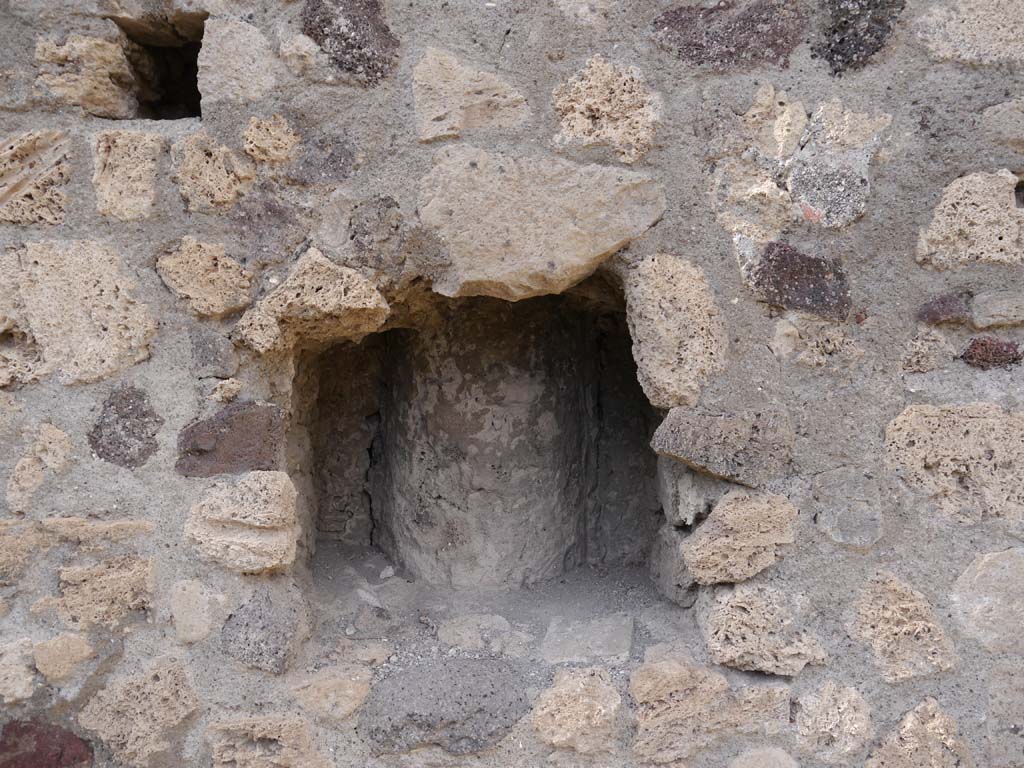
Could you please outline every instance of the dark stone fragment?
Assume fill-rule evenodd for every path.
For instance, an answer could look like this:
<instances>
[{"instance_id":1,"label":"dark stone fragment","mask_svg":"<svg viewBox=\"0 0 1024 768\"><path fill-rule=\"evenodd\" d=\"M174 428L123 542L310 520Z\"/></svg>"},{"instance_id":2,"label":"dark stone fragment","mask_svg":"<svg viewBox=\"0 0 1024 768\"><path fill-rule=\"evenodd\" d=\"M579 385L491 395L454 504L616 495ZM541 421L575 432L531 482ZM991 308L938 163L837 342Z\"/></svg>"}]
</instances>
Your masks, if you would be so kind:
<instances>
[{"instance_id":1,"label":"dark stone fragment","mask_svg":"<svg viewBox=\"0 0 1024 768\"><path fill-rule=\"evenodd\" d=\"M1015 341L1001 339L990 335L974 337L960 357L970 366L985 370L1000 367L1007 367L1019 363L1024 358L1024 354Z\"/></svg>"},{"instance_id":2,"label":"dark stone fragment","mask_svg":"<svg viewBox=\"0 0 1024 768\"><path fill-rule=\"evenodd\" d=\"M531 708L526 693L527 679L522 667L505 659L453 659L426 660L417 666L398 671L374 686L362 709L358 728L370 739L374 753L405 753L417 748L436 745L453 754L464 755L475 753L492 746L502 739Z\"/></svg>"},{"instance_id":3,"label":"dark stone fragment","mask_svg":"<svg viewBox=\"0 0 1024 768\"><path fill-rule=\"evenodd\" d=\"M823 33L824 40L814 48L814 52L828 61L834 74L863 68L874 54L881 50L891 34L895 23L905 6L907 0L822 0L822 5L830 17Z\"/></svg>"},{"instance_id":4,"label":"dark stone fragment","mask_svg":"<svg viewBox=\"0 0 1024 768\"><path fill-rule=\"evenodd\" d=\"M942 294L929 300L918 309L916 316L917 320L931 325L952 324L970 324L972 319L968 302L971 297L966 292Z\"/></svg>"},{"instance_id":5,"label":"dark stone fragment","mask_svg":"<svg viewBox=\"0 0 1024 768\"><path fill-rule=\"evenodd\" d=\"M804 17L792 0L724 0L711 7L692 5L682 6L665 12L655 19L653 26L655 41L687 64L707 66L717 70L752 67L767 64L787 67L789 54L799 45L804 27Z\"/></svg>"},{"instance_id":6,"label":"dark stone fragment","mask_svg":"<svg viewBox=\"0 0 1024 768\"><path fill-rule=\"evenodd\" d=\"M165 420L152 409L146 391L124 383L113 390L104 403L100 417L88 435L88 441L96 455L108 462L127 468L141 467L157 451L158 444L155 438Z\"/></svg>"},{"instance_id":7,"label":"dark stone fragment","mask_svg":"<svg viewBox=\"0 0 1024 768\"><path fill-rule=\"evenodd\" d=\"M5 724L0 735L0 768L90 768L93 764L93 752L90 744L69 731L56 725L37 720L29 721L14 720Z\"/></svg>"},{"instance_id":8,"label":"dark stone fragment","mask_svg":"<svg viewBox=\"0 0 1024 768\"><path fill-rule=\"evenodd\" d=\"M349 74L366 86L374 86L389 75L392 70L399 43L384 20L380 0L306 0L302 14L303 32L320 46L340 70Z\"/></svg>"},{"instance_id":9,"label":"dark stone fragment","mask_svg":"<svg viewBox=\"0 0 1024 768\"><path fill-rule=\"evenodd\" d=\"M251 597L227 618L219 634L223 651L246 666L279 675L286 671L299 642L303 639L303 631L308 621L302 597L297 591L289 590L284 594L272 593L266 586L258 589Z\"/></svg>"},{"instance_id":10,"label":"dark stone fragment","mask_svg":"<svg viewBox=\"0 0 1024 768\"><path fill-rule=\"evenodd\" d=\"M791 470L795 432L786 412L770 409L720 413L704 413L683 407L671 409L652 437L651 446L657 454L679 461L698 471L750 487L761 487L770 481L786 476Z\"/></svg>"},{"instance_id":11,"label":"dark stone fragment","mask_svg":"<svg viewBox=\"0 0 1024 768\"><path fill-rule=\"evenodd\" d=\"M238 368L237 356L235 352L233 343L225 336L215 331L197 327L190 329L189 334L192 346L192 354L194 373L198 378L212 378L225 379L234 376Z\"/></svg>"},{"instance_id":12,"label":"dark stone fragment","mask_svg":"<svg viewBox=\"0 0 1024 768\"><path fill-rule=\"evenodd\" d=\"M175 467L179 474L192 477L207 477L222 473L236 474L254 470L272 470L277 468L279 455L284 436L283 410L275 405L240 402L228 406L212 417L195 421L183 428L178 437L179 458Z\"/></svg>"},{"instance_id":13,"label":"dark stone fragment","mask_svg":"<svg viewBox=\"0 0 1024 768\"><path fill-rule=\"evenodd\" d=\"M747 280L760 298L770 304L788 309L803 311L836 321L846 320L851 308L851 299L846 275L840 260L804 254L789 244L779 242L769 242L757 261L748 271Z\"/></svg>"}]
</instances>

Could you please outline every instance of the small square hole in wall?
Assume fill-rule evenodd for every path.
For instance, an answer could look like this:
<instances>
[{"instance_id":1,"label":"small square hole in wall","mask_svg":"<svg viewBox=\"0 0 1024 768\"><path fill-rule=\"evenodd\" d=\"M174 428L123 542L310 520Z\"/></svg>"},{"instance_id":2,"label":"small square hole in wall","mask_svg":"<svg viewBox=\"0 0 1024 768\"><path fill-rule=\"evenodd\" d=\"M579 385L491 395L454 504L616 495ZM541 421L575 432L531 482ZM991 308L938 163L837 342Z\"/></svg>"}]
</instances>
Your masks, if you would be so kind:
<instances>
[{"instance_id":1,"label":"small square hole in wall","mask_svg":"<svg viewBox=\"0 0 1024 768\"><path fill-rule=\"evenodd\" d=\"M201 116L201 95L198 85L198 58L202 43L206 14L181 14L173 18L143 19L114 18L130 42L127 53L137 82L138 117L143 119L170 120Z\"/></svg>"}]
</instances>

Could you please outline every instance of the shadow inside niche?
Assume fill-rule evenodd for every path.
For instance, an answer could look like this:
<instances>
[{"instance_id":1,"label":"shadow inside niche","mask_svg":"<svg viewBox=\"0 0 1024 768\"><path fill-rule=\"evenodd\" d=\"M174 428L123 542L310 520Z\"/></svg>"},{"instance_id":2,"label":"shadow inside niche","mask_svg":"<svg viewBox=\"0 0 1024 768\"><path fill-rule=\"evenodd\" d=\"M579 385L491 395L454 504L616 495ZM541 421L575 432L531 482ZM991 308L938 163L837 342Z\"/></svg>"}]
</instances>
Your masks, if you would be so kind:
<instances>
[{"instance_id":1,"label":"shadow inside niche","mask_svg":"<svg viewBox=\"0 0 1024 768\"><path fill-rule=\"evenodd\" d=\"M638 382L620 295L601 281L594 278L569 295L543 297L512 303L490 298L439 300L429 318L412 329L396 329L332 348L303 364L309 368L302 379L318 394L303 399L311 410L299 419L308 428L317 533L320 540L375 547L420 580L457 586L521 586L554 578L579 565L610 566L644 564L662 517L656 486L656 458L648 444L661 416L647 401Z\"/></svg>"}]
</instances>

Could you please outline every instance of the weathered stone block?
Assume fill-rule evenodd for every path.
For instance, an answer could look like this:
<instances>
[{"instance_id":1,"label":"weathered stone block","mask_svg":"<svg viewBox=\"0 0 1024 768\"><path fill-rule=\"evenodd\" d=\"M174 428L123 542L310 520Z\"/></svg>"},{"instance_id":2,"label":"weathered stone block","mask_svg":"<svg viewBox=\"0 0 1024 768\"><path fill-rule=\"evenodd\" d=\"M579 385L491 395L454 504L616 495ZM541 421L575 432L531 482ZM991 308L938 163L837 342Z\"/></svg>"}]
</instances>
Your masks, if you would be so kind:
<instances>
[{"instance_id":1,"label":"weathered stone block","mask_svg":"<svg viewBox=\"0 0 1024 768\"><path fill-rule=\"evenodd\" d=\"M62 620L70 627L87 629L97 625L112 629L134 613L149 611L155 580L153 561L128 554L105 560L95 565L62 567L59 572L60 597L44 597L31 607L34 614L54 609Z\"/></svg>"},{"instance_id":2,"label":"weathered stone block","mask_svg":"<svg viewBox=\"0 0 1024 768\"><path fill-rule=\"evenodd\" d=\"M801 628L802 618L793 607L793 598L780 590L759 584L742 584L730 589L720 588L705 597L699 608L699 620L710 657L715 662L739 669L795 677L807 664L822 665L828 661L828 655L815 633Z\"/></svg>"},{"instance_id":3,"label":"weathered stone block","mask_svg":"<svg viewBox=\"0 0 1024 768\"><path fill-rule=\"evenodd\" d=\"M436 231L448 246L448 262L430 273L435 291L447 296L488 295L512 301L562 291L589 276L609 256L646 231L662 214L666 204L661 186L645 175L592 165L579 165L555 158L544 160L498 154L464 145L436 152L433 169L420 183L419 211L422 222Z\"/></svg>"},{"instance_id":4,"label":"weathered stone block","mask_svg":"<svg viewBox=\"0 0 1024 768\"><path fill-rule=\"evenodd\" d=\"M302 12L303 32L320 46L337 68L358 83L370 87L379 84L394 68L399 42L387 24L380 0L306 0Z\"/></svg>"},{"instance_id":5,"label":"weathered stone block","mask_svg":"<svg viewBox=\"0 0 1024 768\"><path fill-rule=\"evenodd\" d=\"M723 317L705 273L695 265L671 254L655 254L643 258L633 265L619 270L627 307L627 316L639 380L649 401L657 408L668 409L676 406L696 404L703 387L712 376L723 368L728 342L727 332Z\"/></svg>"},{"instance_id":6,"label":"weathered stone block","mask_svg":"<svg viewBox=\"0 0 1024 768\"><path fill-rule=\"evenodd\" d=\"M653 147L656 125L661 120L662 99L646 86L642 73L635 67L619 67L598 55L588 60L586 67L571 79L555 88L552 95L554 109L561 119L560 132L555 138L556 144L611 145L620 160L629 163L637 161Z\"/></svg>"},{"instance_id":7,"label":"weathered stone block","mask_svg":"<svg viewBox=\"0 0 1024 768\"><path fill-rule=\"evenodd\" d=\"M70 179L70 142L66 133L59 131L36 131L13 135L0 145L0 222L19 224L59 224L64 221L67 198L63 188Z\"/></svg>"},{"instance_id":8,"label":"weathered stone block","mask_svg":"<svg viewBox=\"0 0 1024 768\"><path fill-rule=\"evenodd\" d=\"M1019 631L1024 624L1024 603L1019 599L1024 580L1024 549L1014 548L978 555L956 581L951 596L956 616L964 632L992 651L1024 653L1024 635Z\"/></svg>"},{"instance_id":9,"label":"weathered stone block","mask_svg":"<svg viewBox=\"0 0 1024 768\"><path fill-rule=\"evenodd\" d=\"M528 120L531 113L524 96L497 75L471 67L449 53L435 48L429 48L414 68L412 80L419 136L423 142L459 137L465 130L510 128Z\"/></svg>"},{"instance_id":10,"label":"weathered stone block","mask_svg":"<svg viewBox=\"0 0 1024 768\"><path fill-rule=\"evenodd\" d=\"M309 634L308 614L303 598L295 589L272 590L265 586L257 589L248 600L228 616L220 632L220 644L225 653L248 667L279 675L286 671L299 647Z\"/></svg>"},{"instance_id":11,"label":"weathered stone block","mask_svg":"<svg viewBox=\"0 0 1024 768\"><path fill-rule=\"evenodd\" d=\"M709 516L682 544L680 548L687 569L695 581L701 584L744 581L771 566L779 556L783 545L794 544L797 509L786 498L772 494L756 494L740 491L733 491L720 498Z\"/></svg>"},{"instance_id":12,"label":"weathered stone block","mask_svg":"<svg viewBox=\"0 0 1024 768\"><path fill-rule=\"evenodd\" d=\"M246 308L251 300L252 274L237 261L227 255L225 245L201 242L190 236L185 236L176 251L163 254L157 259L156 269L162 280L178 298L184 300L198 316L219 318Z\"/></svg>"},{"instance_id":13,"label":"weathered stone block","mask_svg":"<svg viewBox=\"0 0 1024 768\"><path fill-rule=\"evenodd\" d=\"M300 258L282 284L264 297L242 317L233 334L236 338L258 353L288 352L298 347L323 347L345 340L359 341L368 334L380 329L390 313L388 303L376 288L355 270L334 264L315 248L310 248Z\"/></svg>"},{"instance_id":14,"label":"weathered stone block","mask_svg":"<svg viewBox=\"0 0 1024 768\"><path fill-rule=\"evenodd\" d=\"M11 720L4 725L0 738L0 768L93 768L93 751L90 744L70 731L42 720Z\"/></svg>"},{"instance_id":15,"label":"weathered stone block","mask_svg":"<svg viewBox=\"0 0 1024 768\"><path fill-rule=\"evenodd\" d=\"M795 435L787 415L781 411L765 410L714 414L682 408L673 408L655 433L650 446L659 454L682 462L697 470L745 485L758 487L789 472Z\"/></svg>"},{"instance_id":16,"label":"weathered stone block","mask_svg":"<svg viewBox=\"0 0 1024 768\"><path fill-rule=\"evenodd\" d=\"M153 410L146 391L128 384L121 384L113 390L104 402L100 416L88 435L88 441L96 455L105 461L130 469L144 465L158 449L156 437L165 420Z\"/></svg>"},{"instance_id":17,"label":"weathered stone block","mask_svg":"<svg viewBox=\"0 0 1024 768\"><path fill-rule=\"evenodd\" d=\"M801 41L804 25L802 14L796 5L778 0L725 0L710 6L681 6L665 12L656 18L653 24L654 37L659 46L672 53L685 63L696 66L705 66L714 70L743 69L769 64L782 67L788 66L789 55Z\"/></svg>"},{"instance_id":18,"label":"weathered stone block","mask_svg":"<svg viewBox=\"0 0 1024 768\"><path fill-rule=\"evenodd\" d=\"M552 686L541 693L534 705L531 720L534 729L545 743L560 749L570 749L582 754L598 753L610 750L614 745L616 722L622 698L614 686L607 670L593 667L576 670L558 670Z\"/></svg>"},{"instance_id":19,"label":"weathered stone block","mask_svg":"<svg viewBox=\"0 0 1024 768\"><path fill-rule=\"evenodd\" d=\"M848 317L852 303L846 273L839 259L804 254L789 244L780 242L769 242L755 260L741 265L741 271L747 284L762 301L788 309L807 312L827 319L842 321Z\"/></svg>"},{"instance_id":20,"label":"weathered stone block","mask_svg":"<svg viewBox=\"0 0 1024 768\"><path fill-rule=\"evenodd\" d=\"M128 764L142 768L152 765L155 758L171 749L176 737L176 730L199 708L199 701L186 668L180 660L172 657L160 657L149 663L141 674L115 679L94 695L80 712L77 720L81 726L97 734L116 756Z\"/></svg>"},{"instance_id":21,"label":"weathered stone block","mask_svg":"<svg viewBox=\"0 0 1024 768\"><path fill-rule=\"evenodd\" d=\"M246 474L235 485L217 485L204 500L193 507L185 527L185 533L204 557L232 570L244 573L257 573L285 568L295 560L296 543L300 533L296 510L297 493L287 473L274 471L254 471Z\"/></svg>"},{"instance_id":22,"label":"weathered stone block","mask_svg":"<svg viewBox=\"0 0 1024 768\"><path fill-rule=\"evenodd\" d=\"M100 214L125 221L149 218L153 212L157 194L156 181L159 160L165 149L165 140L158 134L129 131L107 131L95 135L93 142L93 156L94 170L92 181Z\"/></svg>"},{"instance_id":23,"label":"weathered stone block","mask_svg":"<svg viewBox=\"0 0 1024 768\"><path fill-rule=\"evenodd\" d=\"M469 755L493 746L504 737L519 720L530 711L523 668L508 660L456 659L427 660L395 672L375 685L360 714L359 727L368 736L375 753L404 753L434 744L455 755Z\"/></svg>"},{"instance_id":24,"label":"weathered stone block","mask_svg":"<svg viewBox=\"0 0 1024 768\"><path fill-rule=\"evenodd\" d=\"M236 474L256 470L273 470L277 468L284 435L283 411L279 406L249 402L238 402L225 407L212 417L195 421L183 428L178 437L178 460L175 466L178 473L190 477L208 477L219 474Z\"/></svg>"},{"instance_id":25,"label":"weathered stone block","mask_svg":"<svg viewBox=\"0 0 1024 768\"><path fill-rule=\"evenodd\" d=\"M870 646L883 676L888 682L897 682L952 669L958 661L952 642L948 639L931 606L922 594L887 573L873 578L862 592L856 603L856 614L849 628L852 635Z\"/></svg>"}]
</instances>

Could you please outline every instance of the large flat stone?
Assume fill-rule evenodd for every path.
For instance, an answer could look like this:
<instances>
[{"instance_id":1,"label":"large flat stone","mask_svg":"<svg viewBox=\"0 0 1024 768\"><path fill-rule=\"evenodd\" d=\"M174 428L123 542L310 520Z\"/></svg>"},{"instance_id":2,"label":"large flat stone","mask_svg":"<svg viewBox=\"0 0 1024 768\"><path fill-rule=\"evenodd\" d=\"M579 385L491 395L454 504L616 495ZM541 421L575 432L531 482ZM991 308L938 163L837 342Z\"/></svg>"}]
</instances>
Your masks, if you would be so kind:
<instances>
[{"instance_id":1,"label":"large flat stone","mask_svg":"<svg viewBox=\"0 0 1024 768\"><path fill-rule=\"evenodd\" d=\"M448 245L448 263L429 270L435 292L450 296L488 295L513 301L544 294L559 293L590 275L606 258L642 234L661 217L666 205L662 187L647 175L595 165L580 165L556 158L529 158L493 153L469 146L457 146L437 152L432 171L421 181L419 197L420 219L435 230Z\"/></svg>"}]
</instances>

